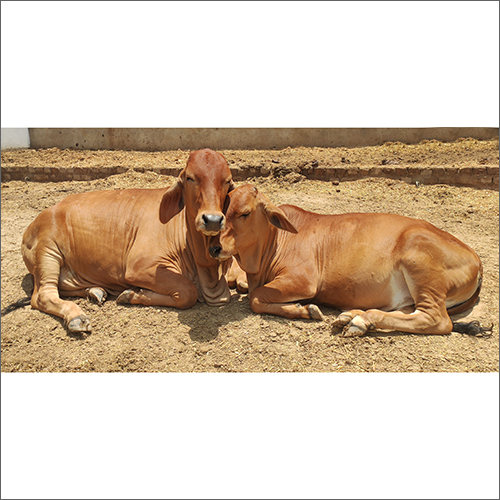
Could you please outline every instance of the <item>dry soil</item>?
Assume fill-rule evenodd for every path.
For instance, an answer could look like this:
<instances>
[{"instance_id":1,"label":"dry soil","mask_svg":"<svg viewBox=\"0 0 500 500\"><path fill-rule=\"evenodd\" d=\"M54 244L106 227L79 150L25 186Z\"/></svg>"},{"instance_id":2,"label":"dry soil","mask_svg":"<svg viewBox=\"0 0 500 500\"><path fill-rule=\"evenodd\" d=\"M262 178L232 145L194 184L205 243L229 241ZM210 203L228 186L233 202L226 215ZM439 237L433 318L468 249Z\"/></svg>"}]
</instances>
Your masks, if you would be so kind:
<instances>
[{"instance_id":1,"label":"dry soil","mask_svg":"<svg viewBox=\"0 0 500 500\"><path fill-rule=\"evenodd\" d=\"M269 176L248 179L277 204L289 203L322 213L369 212L390 212L424 219L453 234L476 250L484 264L484 281L479 303L471 310L453 320L479 320L482 324L494 324L491 335L475 336L454 333L445 336L417 335L394 332L375 332L359 338L341 338L330 326L338 311L322 307L326 321L291 320L267 315L256 315L250 310L247 297L234 291L230 305L213 308L200 303L185 312L165 307L118 306L113 298L100 307L83 299L74 299L91 318L94 332L84 336L68 334L60 319L25 306L2 316L1 365L2 372L108 372L112 371L173 372L498 372L499 350L498 317L499 206L498 191L441 185L413 185L401 181L375 178L341 183L310 180L297 173L297 167L312 161L349 163L350 168L366 164L390 164L394 160L400 164L477 166L498 164L498 141L465 140L447 144L431 141L411 146L398 143L368 148L293 148L265 151L222 151L231 166L268 168ZM22 235L29 223L43 210L72 193L92 190L168 186L174 178L140 170L156 162L184 166L189 151L176 151L151 153L118 151L83 151L50 149L2 152L2 164L33 166L67 165L71 166L120 164L130 169L125 173L99 180L46 183L15 181L2 183L1 243L2 309L31 294L31 282L20 253Z\"/></svg>"}]
</instances>

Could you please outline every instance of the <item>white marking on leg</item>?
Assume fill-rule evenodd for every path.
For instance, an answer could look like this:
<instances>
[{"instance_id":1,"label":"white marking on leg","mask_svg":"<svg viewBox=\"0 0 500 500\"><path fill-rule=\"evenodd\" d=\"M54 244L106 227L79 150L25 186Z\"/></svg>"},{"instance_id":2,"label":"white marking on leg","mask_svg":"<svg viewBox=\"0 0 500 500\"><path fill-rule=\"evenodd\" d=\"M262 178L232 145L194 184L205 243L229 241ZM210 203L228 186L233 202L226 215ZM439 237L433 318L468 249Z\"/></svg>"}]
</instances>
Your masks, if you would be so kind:
<instances>
[{"instance_id":1,"label":"white marking on leg","mask_svg":"<svg viewBox=\"0 0 500 500\"><path fill-rule=\"evenodd\" d=\"M385 310L389 311L393 311L414 305L414 300L410 292L409 287L412 283L407 283L409 277L404 275L402 271L397 271L392 274L389 285L392 298L390 306Z\"/></svg>"}]
</instances>

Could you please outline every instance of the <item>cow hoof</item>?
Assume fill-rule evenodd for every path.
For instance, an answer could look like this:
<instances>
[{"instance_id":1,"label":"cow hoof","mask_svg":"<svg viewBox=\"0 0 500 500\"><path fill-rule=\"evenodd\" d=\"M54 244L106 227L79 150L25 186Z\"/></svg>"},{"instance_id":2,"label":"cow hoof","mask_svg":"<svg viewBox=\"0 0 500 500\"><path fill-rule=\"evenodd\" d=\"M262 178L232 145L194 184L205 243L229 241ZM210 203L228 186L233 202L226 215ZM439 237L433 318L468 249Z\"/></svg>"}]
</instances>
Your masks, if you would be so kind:
<instances>
[{"instance_id":1,"label":"cow hoof","mask_svg":"<svg viewBox=\"0 0 500 500\"><path fill-rule=\"evenodd\" d=\"M131 289L128 289L124 291L117 297L116 302L118 304L130 304L133 296L135 292Z\"/></svg>"},{"instance_id":2,"label":"cow hoof","mask_svg":"<svg viewBox=\"0 0 500 500\"><path fill-rule=\"evenodd\" d=\"M91 332L90 318L84 315L80 315L69 321L68 326L68 330L73 333Z\"/></svg>"},{"instance_id":3,"label":"cow hoof","mask_svg":"<svg viewBox=\"0 0 500 500\"><path fill-rule=\"evenodd\" d=\"M236 288L239 293L243 294L247 294L249 289L247 281L237 281L236 284Z\"/></svg>"},{"instance_id":4,"label":"cow hoof","mask_svg":"<svg viewBox=\"0 0 500 500\"><path fill-rule=\"evenodd\" d=\"M366 324L364 320L359 316L355 316L349 324L345 327L343 332L343 336L348 337L352 337L361 336L366 333L370 326Z\"/></svg>"},{"instance_id":5,"label":"cow hoof","mask_svg":"<svg viewBox=\"0 0 500 500\"><path fill-rule=\"evenodd\" d=\"M317 305L313 304L306 305L311 319L322 321L324 320L324 317L320 309Z\"/></svg>"},{"instance_id":6,"label":"cow hoof","mask_svg":"<svg viewBox=\"0 0 500 500\"><path fill-rule=\"evenodd\" d=\"M107 293L104 289L97 287L94 287L86 289L86 295L89 300L98 304L98 305L102 305L107 297Z\"/></svg>"},{"instance_id":7,"label":"cow hoof","mask_svg":"<svg viewBox=\"0 0 500 500\"><path fill-rule=\"evenodd\" d=\"M366 332L366 330L358 326L350 324L347 328L345 328L342 334L345 337L355 337L364 335Z\"/></svg>"},{"instance_id":8,"label":"cow hoof","mask_svg":"<svg viewBox=\"0 0 500 500\"><path fill-rule=\"evenodd\" d=\"M348 324L349 324L352 319L351 317L345 314L341 314L333 321L332 325L333 327L342 328Z\"/></svg>"}]
</instances>

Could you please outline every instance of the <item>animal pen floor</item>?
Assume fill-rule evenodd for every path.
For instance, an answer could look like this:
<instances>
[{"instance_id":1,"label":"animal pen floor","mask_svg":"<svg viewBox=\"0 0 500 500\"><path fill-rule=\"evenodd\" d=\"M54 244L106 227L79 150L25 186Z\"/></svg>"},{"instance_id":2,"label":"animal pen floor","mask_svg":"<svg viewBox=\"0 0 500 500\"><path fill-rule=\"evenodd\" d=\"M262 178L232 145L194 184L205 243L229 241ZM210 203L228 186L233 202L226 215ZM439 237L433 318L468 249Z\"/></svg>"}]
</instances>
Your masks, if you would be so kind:
<instances>
[{"instance_id":1,"label":"animal pen floor","mask_svg":"<svg viewBox=\"0 0 500 500\"><path fill-rule=\"evenodd\" d=\"M417 165L424 169L433 165L478 168L498 165L498 141L470 141L445 144L432 141L413 146L397 144L355 149L293 148L277 151L222 151L230 166L242 172L259 172L258 176L247 179L277 204L288 203L322 213L369 212L389 212L424 219L456 236L476 250L484 264L484 280L479 302L471 311L453 319L478 319L483 324L494 324L492 335L472 336L454 333L446 336L416 335L393 332L375 332L359 338L341 338L330 326L338 311L322 307L327 321L294 320L252 313L246 296L234 292L230 305L212 308L200 303L185 311L161 307L119 306L112 297L101 307L82 299L74 299L91 318L94 333L81 336L67 334L60 319L25 306L2 316L1 372L114 372L118 371L169 372L497 372L499 359L499 275L499 186L490 189L425 183L416 184L396 179L374 178L334 181L308 180L304 174L304 162L349 164L349 170L368 165ZM188 151L154 152L51 150L2 151L2 166L49 167L75 167L117 165L125 167L123 173L100 179L38 183L30 180L2 181L1 248L2 308L30 294L31 284L20 253L21 236L28 225L43 209L53 205L69 194L91 190L168 186L175 178L148 170L151 165L185 166Z\"/></svg>"}]
</instances>

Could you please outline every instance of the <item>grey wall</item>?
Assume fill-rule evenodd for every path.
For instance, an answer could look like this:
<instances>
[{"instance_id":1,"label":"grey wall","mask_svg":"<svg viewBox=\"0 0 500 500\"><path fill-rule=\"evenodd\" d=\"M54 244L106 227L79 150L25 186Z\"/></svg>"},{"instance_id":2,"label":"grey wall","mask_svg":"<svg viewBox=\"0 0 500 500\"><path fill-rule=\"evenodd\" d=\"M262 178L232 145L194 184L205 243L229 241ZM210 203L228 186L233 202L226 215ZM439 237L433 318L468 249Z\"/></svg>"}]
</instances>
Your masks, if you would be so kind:
<instances>
[{"instance_id":1,"label":"grey wall","mask_svg":"<svg viewBox=\"0 0 500 500\"><path fill-rule=\"evenodd\" d=\"M9 149L30 148L30 138L28 128L1 128L1 150Z\"/></svg>"}]
</instances>

